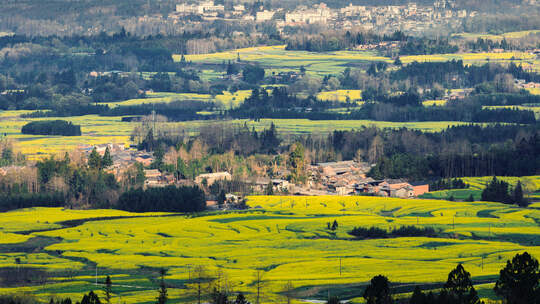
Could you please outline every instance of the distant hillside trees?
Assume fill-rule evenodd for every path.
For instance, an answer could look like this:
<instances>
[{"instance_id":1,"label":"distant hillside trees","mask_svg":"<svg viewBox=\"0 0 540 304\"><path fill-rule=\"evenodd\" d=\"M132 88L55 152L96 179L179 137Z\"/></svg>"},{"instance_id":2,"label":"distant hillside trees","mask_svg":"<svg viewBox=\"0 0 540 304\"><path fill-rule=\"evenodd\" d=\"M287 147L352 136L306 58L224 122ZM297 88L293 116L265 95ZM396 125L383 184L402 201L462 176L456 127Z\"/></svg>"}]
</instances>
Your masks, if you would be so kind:
<instances>
[{"instance_id":1,"label":"distant hillside trees","mask_svg":"<svg viewBox=\"0 0 540 304\"><path fill-rule=\"evenodd\" d=\"M180 187L168 186L163 188L150 188L145 190L141 189L131 190L123 193L120 197L117 204L118 209L134 212L195 212L204 211L206 207L206 201L204 192L197 186L192 187L186 186Z\"/></svg>"},{"instance_id":2,"label":"distant hillside trees","mask_svg":"<svg viewBox=\"0 0 540 304\"><path fill-rule=\"evenodd\" d=\"M71 122L60 120L53 120L51 121L37 121L31 122L23 126L21 130L22 134L43 135L51 135L74 136L81 136L81 129L79 125L75 125Z\"/></svg>"}]
</instances>

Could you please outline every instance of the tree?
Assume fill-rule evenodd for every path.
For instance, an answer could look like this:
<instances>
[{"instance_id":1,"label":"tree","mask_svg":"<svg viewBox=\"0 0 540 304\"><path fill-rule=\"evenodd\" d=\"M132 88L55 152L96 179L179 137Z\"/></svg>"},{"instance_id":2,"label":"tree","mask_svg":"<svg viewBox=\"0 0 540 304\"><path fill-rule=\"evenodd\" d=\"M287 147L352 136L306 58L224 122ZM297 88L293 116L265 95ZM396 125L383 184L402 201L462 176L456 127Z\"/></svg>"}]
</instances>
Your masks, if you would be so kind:
<instances>
[{"instance_id":1,"label":"tree","mask_svg":"<svg viewBox=\"0 0 540 304\"><path fill-rule=\"evenodd\" d=\"M505 299L508 304L519 304L534 303L540 301L540 279L539 262L525 251L523 254L517 254L511 261L507 261L506 267L500 271L499 277L494 288L495 293Z\"/></svg>"},{"instance_id":2,"label":"tree","mask_svg":"<svg viewBox=\"0 0 540 304\"><path fill-rule=\"evenodd\" d=\"M469 202L474 202L475 200L472 194L471 193L467 200Z\"/></svg>"},{"instance_id":3,"label":"tree","mask_svg":"<svg viewBox=\"0 0 540 304\"><path fill-rule=\"evenodd\" d=\"M111 304L112 292L112 284L110 276L107 275L105 283L105 299L107 304Z\"/></svg>"},{"instance_id":4,"label":"tree","mask_svg":"<svg viewBox=\"0 0 540 304\"><path fill-rule=\"evenodd\" d=\"M239 292L234 302L234 304L250 304L250 302L248 302L242 292Z\"/></svg>"},{"instance_id":5,"label":"tree","mask_svg":"<svg viewBox=\"0 0 540 304\"><path fill-rule=\"evenodd\" d=\"M265 70L262 68L256 65L246 65L243 70L243 80L248 83L255 84L263 80L265 75Z\"/></svg>"},{"instance_id":6,"label":"tree","mask_svg":"<svg viewBox=\"0 0 540 304\"><path fill-rule=\"evenodd\" d=\"M101 167L101 158L97 151L98 150L94 147L90 154L88 158L88 166L92 169L100 169Z\"/></svg>"},{"instance_id":7,"label":"tree","mask_svg":"<svg viewBox=\"0 0 540 304\"><path fill-rule=\"evenodd\" d=\"M96 294L92 291L91 291L86 295L84 295L81 301L81 304L101 304L101 302L99 299L98 295Z\"/></svg>"},{"instance_id":8,"label":"tree","mask_svg":"<svg viewBox=\"0 0 540 304\"><path fill-rule=\"evenodd\" d=\"M166 285L164 279L165 276L167 271L165 271L167 270L163 268L161 269L160 270L160 278L161 276L160 283L159 294L157 298L157 304L166 304L168 297Z\"/></svg>"},{"instance_id":9,"label":"tree","mask_svg":"<svg viewBox=\"0 0 540 304\"><path fill-rule=\"evenodd\" d=\"M292 180L295 182L299 182L303 183L308 178L305 174L304 165L305 150L303 145L298 142L291 146L289 157L289 165L292 170Z\"/></svg>"},{"instance_id":10,"label":"tree","mask_svg":"<svg viewBox=\"0 0 540 304\"><path fill-rule=\"evenodd\" d=\"M113 165L113 163L112 156L111 156L109 147L107 145L107 147L104 153L101 164L103 168L106 168Z\"/></svg>"},{"instance_id":11,"label":"tree","mask_svg":"<svg viewBox=\"0 0 540 304\"><path fill-rule=\"evenodd\" d=\"M334 220L334 221L331 227L331 230L334 231L338 228L338 225L337 220Z\"/></svg>"},{"instance_id":12,"label":"tree","mask_svg":"<svg viewBox=\"0 0 540 304\"><path fill-rule=\"evenodd\" d=\"M402 62L399 56L397 57L396 58L394 62L394 65L398 66L402 66Z\"/></svg>"},{"instance_id":13,"label":"tree","mask_svg":"<svg viewBox=\"0 0 540 304\"><path fill-rule=\"evenodd\" d=\"M513 202L519 206L522 207L526 207L530 204L529 203L525 197L524 197L522 185L521 181L518 181L515 188L514 189L512 194Z\"/></svg>"},{"instance_id":14,"label":"tree","mask_svg":"<svg viewBox=\"0 0 540 304\"><path fill-rule=\"evenodd\" d=\"M270 181L267 185L265 192L266 195L273 195L274 193L273 187L273 183Z\"/></svg>"},{"instance_id":15,"label":"tree","mask_svg":"<svg viewBox=\"0 0 540 304\"><path fill-rule=\"evenodd\" d=\"M220 206L224 204L226 200L226 195L224 190L221 190L218 196L218 200L217 201L218 205L220 205Z\"/></svg>"},{"instance_id":16,"label":"tree","mask_svg":"<svg viewBox=\"0 0 540 304\"><path fill-rule=\"evenodd\" d=\"M509 184L504 181L500 181L494 176L490 182L482 192L482 201L489 201L507 203L512 203L512 198L509 194L508 187L509 189Z\"/></svg>"},{"instance_id":17,"label":"tree","mask_svg":"<svg viewBox=\"0 0 540 304\"><path fill-rule=\"evenodd\" d=\"M419 286L416 286L412 295L409 301L409 304L426 304L426 296L422 291Z\"/></svg>"},{"instance_id":18,"label":"tree","mask_svg":"<svg viewBox=\"0 0 540 304\"><path fill-rule=\"evenodd\" d=\"M447 281L444 286L444 290L446 291L453 302L451 303L462 304L471 304L478 303L479 299L476 291L473 285L471 278L470 273L465 270L461 263L456 268L449 273Z\"/></svg>"},{"instance_id":19,"label":"tree","mask_svg":"<svg viewBox=\"0 0 540 304\"><path fill-rule=\"evenodd\" d=\"M379 275L372 278L369 286L367 286L363 294L363 298L366 300L367 304L389 304L394 303L390 291L389 281L384 275Z\"/></svg>"}]
</instances>

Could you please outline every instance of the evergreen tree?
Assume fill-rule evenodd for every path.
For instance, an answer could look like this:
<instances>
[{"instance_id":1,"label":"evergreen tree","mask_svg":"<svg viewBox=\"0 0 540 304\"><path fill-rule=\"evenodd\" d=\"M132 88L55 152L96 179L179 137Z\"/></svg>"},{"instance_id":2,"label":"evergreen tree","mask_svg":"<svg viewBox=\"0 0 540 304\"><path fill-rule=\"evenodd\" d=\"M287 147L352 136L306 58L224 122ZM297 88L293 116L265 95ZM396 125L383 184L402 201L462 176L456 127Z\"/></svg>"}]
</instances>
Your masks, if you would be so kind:
<instances>
[{"instance_id":1,"label":"evergreen tree","mask_svg":"<svg viewBox=\"0 0 540 304\"><path fill-rule=\"evenodd\" d=\"M462 304L474 304L479 302L478 296L471 279L470 273L465 270L461 263L456 268L449 273L447 282L444 286L444 290L448 293L448 297L454 302L451 303Z\"/></svg>"},{"instance_id":2,"label":"evergreen tree","mask_svg":"<svg viewBox=\"0 0 540 304\"><path fill-rule=\"evenodd\" d=\"M399 56L395 59L394 64L394 65L398 66L402 66L402 62Z\"/></svg>"},{"instance_id":3,"label":"evergreen tree","mask_svg":"<svg viewBox=\"0 0 540 304\"><path fill-rule=\"evenodd\" d=\"M485 188L482 193L482 201L487 201L507 203L512 203L512 199L509 194L509 184L503 181L500 181L494 176L490 183Z\"/></svg>"},{"instance_id":4,"label":"evergreen tree","mask_svg":"<svg viewBox=\"0 0 540 304\"><path fill-rule=\"evenodd\" d=\"M113 163L112 156L111 156L109 147L107 147L104 153L101 164L103 168L106 168L113 165Z\"/></svg>"},{"instance_id":5,"label":"evergreen tree","mask_svg":"<svg viewBox=\"0 0 540 304\"><path fill-rule=\"evenodd\" d=\"M112 282L110 276L107 275L105 283L105 299L107 304L111 304L112 292Z\"/></svg>"},{"instance_id":6,"label":"evergreen tree","mask_svg":"<svg viewBox=\"0 0 540 304\"><path fill-rule=\"evenodd\" d=\"M91 291L86 295L84 295L81 301L81 304L101 304L101 302L99 299L98 295L96 294L92 291Z\"/></svg>"},{"instance_id":7,"label":"evergreen tree","mask_svg":"<svg viewBox=\"0 0 540 304\"><path fill-rule=\"evenodd\" d=\"M469 202L474 202L475 200L473 195L471 193L467 200Z\"/></svg>"},{"instance_id":8,"label":"evergreen tree","mask_svg":"<svg viewBox=\"0 0 540 304\"><path fill-rule=\"evenodd\" d=\"M101 167L101 158L95 147L94 147L90 154L88 158L88 166L92 169L100 169Z\"/></svg>"},{"instance_id":9,"label":"evergreen tree","mask_svg":"<svg viewBox=\"0 0 540 304\"><path fill-rule=\"evenodd\" d=\"M334 220L334 221L331 227L331 230L335 231L336 229L337 231L338 225L337 220Z\"/></svg>"},{"instance_id":10,"label":"evergreen tree","mask_svg":"<svg viewBox=\"0 0 540 304\"><path fill-rule=\"evenodd\" d=\"M224 204L226 200L226 195L224 190L221 190L218 196L218 200L217 201L218 205L220 205L220 206Z\"/></svg>"},{"instance_id":11,"label":"evergreen tree","mask_svg":"<svg viewBox=\"0 0 540 304\"><path fill-rule=\"evenodd\" d=\"M530 204L524 196L521 181L518 181L518 182L513 192L513 199L514 203L521 207L526 207Z\"/></svg>"},{"instance_id":12,"label":"evergreen tree","mask_svg":"<svg viewBox=\"0 0 540 304\"><path fill-rule=\"evenodd\" d=\"M525 251L523 254L517 254L511 261L507 261L506 267L500 271L499 279L498 279L494 288L495 293L502 297L510 304L540 303L540 277L539 262Z\"/></svg>"},{"instance_id":13,"label":"evergreen tree","mask_svg":"<svg viewBox=\"0 0 540 304\"><path fill-rule=\"evenodd\" d=\"M266 195L273 195L274 193L273 187L273 183L270 181L267 186L265 192Z\"/></svg>"},{"instance_id":14,"label":"evergreen tree","mask_svg":"<svg viewBox=\"0 0 540 304\"><path fill-rule=\"evenodd\" d=\"M250 304L245 297L241 291L237 296L235 301L234 304Z\"/></svg>"},{"instance_id":15,"label":"evergreen tree","mask_svg":"<svg viewBox=\"0 0 540 304\"><path fill-rule=\"evenodd\" d=\"M159 295L157 299L157 304L166 304L168 297L166 285L164 279L164 278L166 274L166 270L162 268L160 271L161 280L160 281Z\"/></svg>"},{"instance_id":16,"label":"evergreen tree","mask_svg":"<svg viewBox=\"0 0 540 304\"><path fill-rule=\"evenodd\" d=\"M367 304L389 304L394 303L390 291L390 285L388 280L385 276L379 275L371 279L370 285L366 287L362 297L366 300Z\"/></svg>"},{"instance_id":17,"label":"evergreen tree","mask_svg":"<svg viewBox=\"0 0 540 304\"><path fill-rule=\"evenodd\" d=\"M413 294L409 301L409 304L426 304L426 296L422 291L419 286L416 286L414 290Z\"/></svg>"}]
</instances>

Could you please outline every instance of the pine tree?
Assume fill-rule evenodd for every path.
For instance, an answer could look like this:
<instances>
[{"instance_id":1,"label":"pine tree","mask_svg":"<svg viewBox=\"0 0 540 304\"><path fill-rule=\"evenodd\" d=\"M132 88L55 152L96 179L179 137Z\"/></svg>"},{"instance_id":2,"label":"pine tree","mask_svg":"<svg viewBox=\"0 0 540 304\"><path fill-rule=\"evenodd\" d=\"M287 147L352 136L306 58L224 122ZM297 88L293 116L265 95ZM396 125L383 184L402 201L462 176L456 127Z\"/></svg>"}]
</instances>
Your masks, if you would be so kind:
<instances>
[{"instance_id":1,"label":"pine tree","mask_svg":"<svg viewBox=\"0 0 540 304\"><path fill-rule=\"evenodd\" d=\"M467 200L469 202L474 202L475 200L472 194L471 193Z\"/></svg>"},{"instance_id":2,"label":"pine tree","mask_svg":"<svg viewBox=\"0 0 540 304\"><path fill-rule=\"evenodd\" d=\"M370 285L366 287L363 294L363 298L365 299L368 304L389 304L393 303L393 301L390 290L390 284L388 279L385 276L379 275L372 278Z\"/></svg>"},{"instance_id":3,"label":"pine tree","mask_svg":"<svg viewBox=\"0 0 540 304\"><path fill-rule=\"evenodd\" d=\"M220 206L224 204L226 200L226 195L224 190L221 190L218 196L218 200L217 201L218 205L220 205Z\"/></svg>"},{"instance_id":4,"label":"pine tree","mask_svg":"<svg viewBox=\"0 0 540 304\"><path fill-rule=\"evenodd\" d=\"M414 290L413 294L409 301L409 304L422 304L426 303L426 296L422 291L419 286L416 286Z\"/></svg>"},{"instance_id":5,"label":"pine tree","mask_svg":"<svg viewBox=\"0 0 540 304\"><path fill-rule=\"evenodd\" d=\"M248 302L243 294L243 293L240 292L237 296L235 301L234 304L250 304L250 302Z\"/></svg>"},{"instance_id":6,"label":"pine tree","mask_svg":"<svg viewBox=\"0 0 540 304\"><path fill-rule=\"evenodd\" d=\"M94 147L88 158L88 166L92 169L100 169L101 167L101 158L97 151L98 150Z\"/></svg>"},{"instance_id":7,"label":"pine tree","mask_svg":"<svg viewBox=\"0 0 540 304\"><path fill-rule=\"evenodd\" d=\"M331 230L335 231L338 227L337 219L336 221L335 219L332 225Z\"/></svg>"},{"instance_id":8,"label":"pine tree","mask_svg":"<svg viewBox=\"0 0 540 304\"><path fill-rule=\"evenodd\" d=\"M107 147L103 156L101 164L103 168L106 168L113 165L113 162L112 157L110 153L109 147Z\"/></svg>"},{"instance_id":9,"label":"pine tree","mask_svg":"<svg viewBox=\"0 0 540 304\"><path fill-rule=\"evenodd\" d=\"M526 207L530 204L524 196L521 181L518 181L518 182L513 192L513 200L518 206L522 207Z\"/></svg>"},{"instance_id":10,"label":"pine tree","mask_svg":"<svg viewBox=\"0 0 540 304\"><path fill-rule=\"evenodd\" d=\"M265 194L268 195L273 195L274 193L273 186L272 182L269 182L266 188Z\"/></svg>"},{"instance_id":11,"label":"pine tree","mask_svg":"<svg viewBox=\"0 0 540 304\"><path fill-rule=\"evenodd\" d=\"M107 304L111 304L112 292L112 282L110 276L108 276L106 277L105 286L105 299Z\"/></svg>"},{"instance_id":12,"label":"pine tree","mask_svg":"<svg viewBox=\"0 0 540 304\"><path fill-rule=\"evenodd\" d=\"M160 282L159 295L157 299L157 304L166 304L168 297L166 285L164 279L165 273L166 275L166 270L162 268L160 271L161 280Z\"/></svg>"}]
</instances>

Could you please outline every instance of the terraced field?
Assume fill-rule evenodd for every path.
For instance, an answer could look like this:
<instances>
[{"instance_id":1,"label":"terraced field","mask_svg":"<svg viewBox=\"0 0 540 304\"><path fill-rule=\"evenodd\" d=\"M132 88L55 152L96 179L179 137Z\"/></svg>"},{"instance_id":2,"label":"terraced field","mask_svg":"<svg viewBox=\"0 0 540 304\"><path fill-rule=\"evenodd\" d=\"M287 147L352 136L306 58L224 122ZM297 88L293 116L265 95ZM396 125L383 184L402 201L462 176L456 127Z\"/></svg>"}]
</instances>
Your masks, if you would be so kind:
<instances>
[{"instance_id":1,"label":"terraced field","mask_svg":"<svg viewBox=\"0 0 540 304\"><path fill-rule=\"evenodd\" d=\"M213 96L209 94L183 93L166 93L164 92L148 93L146 98L133 99L116 102L102 103L111 106L109 107L124 106L130 106L146 104L179 102L189 100L208 102L216 102L218 106L222 107L223 109L227 109L238 106L240 104L251 95L251 90L240 90L233 93L225 91L221 94Z\"/></svg>"},{"instance_id":2,"label":"terraced field","mask_svg":"<svg viewBox=\"0 0 540 304\"><path fill-rule=\"evenodd\" d=\"M407 292L416 284L432 284L435 289L457 263L462 263L473 276L483 297L494 298L491 288L500 268L515 254L525 250L540 258L540 209L522 209L495 203L464 203L429 200L406 200L371 197L297 197L258 196L249 198L250 210L225 213L212 213L191 217L169 214L138 214L109 210L80 211L45 208L22 210L0 214L0 266L41 267L48 270L52 277L46 285L21 287L16 290L32 292L45 300L54 295L78 298L82 293L102 288L95 285L96 266L100 282L105 275L112 275L114 302L149 303L155 300L157 267L169 268L167 279L171 301L177 303L193 300L193 268L203 264L210 274L220 272L227 277L233 289L246 292L249 299L253 298L255 273L259 269L263 274L265 304L284 300L279 293L288 281L294 285L296 299L325 299L328 288L359 303L363 285L374 275L385 274ZM436 228L440 231L437 237L407 237L388 239L354 240L347 232L356 226L390 229L404 225L413 225ZM336 231L327 230L327 222L338 221L339 227ZM15 291L13 287L0 289L0 293Z\"/></svg>"},{"instance_id":3,"label":"terraced field","mask_svg":"<svg viewBox=\"0 0 540 304\"><path fill-rule=\"evenodd\" d=\"M368 62L376 61L393 62L391 58L382 56L372 51L342 51L319 53L303 51L291 51L285 50L285 45L279 46L270 46L246 48L217 53L208 54L190 55L185 56L187 60L197 63L214 64L220 64L225 60L235 60L239 54L241 60L255 62L259 63L263 66L275 72L296 70L297 72L303 65L308 73L317 75L334 74L341 73L345 68ZM431 61L463 60L467 64L479 64L487 62L521 62L536 66L534 55L528 53L518 52L506 52L502 53L477 53L445 54L404 56L400 58L403 63ZM174 61L179 61L182 55L173 55Z\"/></svg>"}]
</instances>

